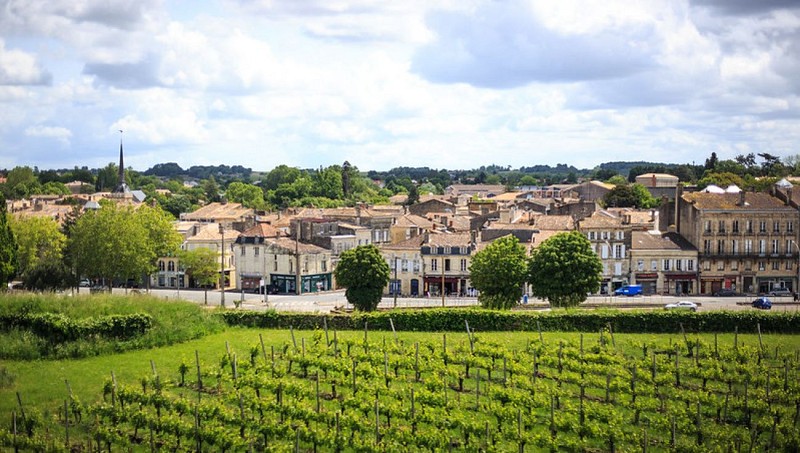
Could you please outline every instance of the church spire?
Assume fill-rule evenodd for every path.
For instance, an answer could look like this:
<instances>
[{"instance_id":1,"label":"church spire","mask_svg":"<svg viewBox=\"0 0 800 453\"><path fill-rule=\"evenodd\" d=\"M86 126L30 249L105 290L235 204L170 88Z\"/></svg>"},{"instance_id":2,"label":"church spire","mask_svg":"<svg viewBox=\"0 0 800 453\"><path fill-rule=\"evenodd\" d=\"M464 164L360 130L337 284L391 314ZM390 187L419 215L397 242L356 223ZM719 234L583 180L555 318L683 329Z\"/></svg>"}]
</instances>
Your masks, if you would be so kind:
<instances>
[{"instance_id":1,"label":"church spire","mask_svg":"<svg viewBox=\"0 0 800 453\"><path fill-rule=\"evenodd\" d=\"M124 162L123 155L122 130L119 130L120 134L119 168L118 169L118 184L113 193L126 193L130 191L125 181Z\"/></svg>"}]
</instances>

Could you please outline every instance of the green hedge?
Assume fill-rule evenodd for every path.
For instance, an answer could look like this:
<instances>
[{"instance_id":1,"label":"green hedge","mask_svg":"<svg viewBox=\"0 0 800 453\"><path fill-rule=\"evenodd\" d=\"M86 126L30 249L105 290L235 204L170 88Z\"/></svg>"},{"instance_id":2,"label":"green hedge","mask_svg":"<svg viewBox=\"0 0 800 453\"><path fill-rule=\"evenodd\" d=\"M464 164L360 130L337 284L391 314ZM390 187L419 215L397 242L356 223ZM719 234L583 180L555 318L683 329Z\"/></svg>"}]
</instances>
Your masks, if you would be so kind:
<instances>
[{"instance_id":1,"label":"green hedge","mask_svg":"<svg viewBox=\"0 0 800 453\"><path fill-rule=\"evenodd\" d=\"M52 343L61 343L78 340L82 338L97 337L112 339L128 339L143 335L153 326L153 320L150 315L142 313L101 316L75 320L59 313L36 313L21 312L21 313L0 315L0 330L9 331L14 329L28 331Z\"/></svg>"},{"instance_id":2,"label":"green hedge","mask_svg":"<svg viewBox=\"0 0 800 453\"><path fill-rule=\"evenodd\" d=\"M800 312L732 311L711 311L698 313L669 311L558 310L549 312L537 312L499 311L475 309L429 309L424 310L400 310L388 312L358 313L347 315L336 315L237 311L226 311L219 313L228 325L265 328L288 328L307 329L322 328L325 321L330 329L353 330L363 329L366 321L370 330L391 330L390 318L396 330L405 331L465 331L465 321L469 322L470 328L476 331L537 331L540 325L543 331L571 331L596 332L610 325L615 333L679 333L682 324L686 332L733 332L737 327L740 332L756 332L759 325L763 333L800 334Z\"/></svg>"}]
</instances>

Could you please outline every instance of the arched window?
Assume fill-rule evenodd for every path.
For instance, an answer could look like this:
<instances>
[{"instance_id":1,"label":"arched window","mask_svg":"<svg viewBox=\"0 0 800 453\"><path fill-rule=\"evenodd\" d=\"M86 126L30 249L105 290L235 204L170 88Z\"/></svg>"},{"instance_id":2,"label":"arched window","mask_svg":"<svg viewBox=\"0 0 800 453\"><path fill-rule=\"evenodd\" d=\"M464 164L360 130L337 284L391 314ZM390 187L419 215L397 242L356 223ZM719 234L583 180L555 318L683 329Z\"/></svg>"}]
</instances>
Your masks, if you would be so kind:
<instances>
[{"instance_id":1,"label":"arched window","mask_svg":"<svg viewBox=\"0 0 800 453\"><path fill-rule=\"evenodd\" d=\"M173 272L171 271L175 271L175 268L174 261L169 261L168 264L168 271Z\"/></svg>"},{"instance_id":2,"label":"arched window","mask_svg":"<svg viewBox=\"0 0 800 453\"><path fill-rule=\"evenodd\" d=\"M159 271L164 271L165 266L163 261L159 261L158 265Z\"/></svg>"}]
</instances>

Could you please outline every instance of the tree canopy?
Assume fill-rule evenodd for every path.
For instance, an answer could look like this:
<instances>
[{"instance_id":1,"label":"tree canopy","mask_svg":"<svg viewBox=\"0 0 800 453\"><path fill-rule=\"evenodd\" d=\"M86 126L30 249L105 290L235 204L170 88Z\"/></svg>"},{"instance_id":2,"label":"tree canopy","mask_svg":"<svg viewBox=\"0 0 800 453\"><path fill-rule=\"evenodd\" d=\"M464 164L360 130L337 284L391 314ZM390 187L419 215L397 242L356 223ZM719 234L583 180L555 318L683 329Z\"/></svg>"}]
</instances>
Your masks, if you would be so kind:
<instances>
[{"instance_id":1,"label":"tree canopy","mask_svg":"<svg viewBox=\"0 0 800 453\"><path fill-rule=\"evenodd\" d=\"M342 253L335 271L335 278L338 285L346 288L346 299L360 311L374 311L381 300L384 289L390 280L390 269L377 247L371 244L353 248Z\"/></svg>"},{"instance_id":2,"label":"tree canopy","mask_svg":"<svg viewBox=\"0 0 800 453\"><path fill-rule=\"evenodd\" d=\"M9 222L5 198L0 192L0 285L4 290L8 282L13 278L16 273L18 260L17 257L17 242Z\"/></svg>"},{"instance_id":3,"label":"tree canopy","mask_svg":"<svg viewBox=\"0 0 800 453\"><path fill-rule=\"evenodd\" d=\"M10 223L18 244L18 274L24 277L29 271L37 267L41 263L58 263L62 261L62 253L66 243L66 236L61 232L59 224L50 217L27 217L11 218Z\"/></svg>"},{"instance_id":4,"label":"tree canopy","mask_svg":"<svg viewBox=\"0 0 800 453\"><path fill-rule=\"evenodd\" d=\"M479 301L483 307L495 309L508 309L517 304L523 293L523 285L526 281L528 276L528 263L525 248L512 234L495 240L485 248L474 255L470 265L470 280L472 284L479 292Z\"/></svg>"},{"instance_id":5,"label":"tree canopy","mask_svg":"<svg viewBox=\"0 0 800 453\"><path fill-rule=\"evenodd\" d=\"M601 280L602 263L597 255L591 248L591 243L584 235L576 231L570 231L556 234L543 242L539 247L534 250L531 256L529 268L529 281L532 287L532 294L540 298L548 300L553 307L573 307L586 300L588 293L596 292L599 288Z\"/></svg>"},{"instance_id":6,"label":"tree canopy","mask_svg":"<svg viewBox=\"0 0 800 453\"><path fill-rule=\"evenodd\" d=\"M205 301L207 304L207 288L219 281L220 271L219 263L220 259L219 255L216 251L206 248L199 248L191 250L181 250L178 254L180 265L190 277L194 280L195 284L206 289Z\"/></svg>"}]
</instances>

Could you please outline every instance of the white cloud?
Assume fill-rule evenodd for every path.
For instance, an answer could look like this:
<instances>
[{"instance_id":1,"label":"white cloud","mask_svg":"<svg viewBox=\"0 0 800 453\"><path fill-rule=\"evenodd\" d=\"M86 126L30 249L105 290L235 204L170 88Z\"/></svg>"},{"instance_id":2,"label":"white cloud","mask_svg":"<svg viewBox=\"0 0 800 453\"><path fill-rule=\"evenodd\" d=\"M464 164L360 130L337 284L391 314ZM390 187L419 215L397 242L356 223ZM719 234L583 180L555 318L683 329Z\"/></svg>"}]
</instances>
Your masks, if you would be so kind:
<instances>
[{"instance_id":1,"label":"white cloud","mask_svg":"<svg viewBox=\"0 0 800 453\"><path fill-rule=\"evenodd\" d=\"M72 136L72 132L68 129L63 127L37 125L28 127L25 130L25 135L32 137L43 137L55 139L63 145L68 145Z\"/></svg>"},{"instance_id":2,"label":"white cloud","mask_svg":"<svg viewBox=\"0 0 800 453\"><path fill-rule=\"evenodd\" d=\"M35 57L25 52L6 48L4 40L0 38L0 85L43 85L50 84L52 80L51 76L47 71L43 70L37 62Z\"/></svg>"}]
</instances>

